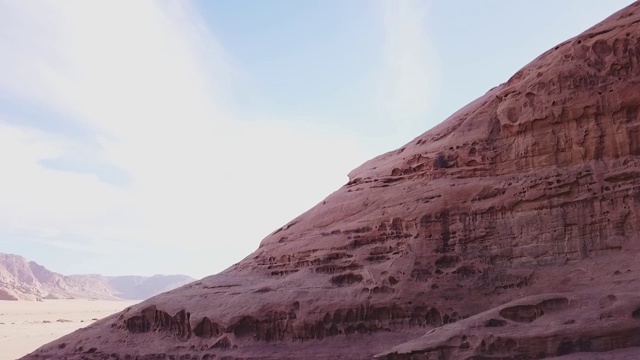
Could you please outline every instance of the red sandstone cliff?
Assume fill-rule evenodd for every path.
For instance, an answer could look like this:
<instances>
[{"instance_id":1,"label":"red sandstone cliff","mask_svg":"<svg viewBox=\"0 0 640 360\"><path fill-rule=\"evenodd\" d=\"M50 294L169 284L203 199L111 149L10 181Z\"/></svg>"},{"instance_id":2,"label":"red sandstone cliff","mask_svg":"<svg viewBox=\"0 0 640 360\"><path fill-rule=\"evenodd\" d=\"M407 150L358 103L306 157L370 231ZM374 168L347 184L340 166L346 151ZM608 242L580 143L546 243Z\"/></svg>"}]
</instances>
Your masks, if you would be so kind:
<instances>
[{"instance_id":1,"label":"red sandstone cliff","mask_svg":"<svg viewBox=\"0 0 640 360\"><path fill-rule=\"evenodd\" d=\"M257 251L226 271L153 298L37 350L24 359L211 359L215 358L308 359L498 359L541 359L576 353L572 359L640 357L640 313L640 261L640 87L640 4L636 2L580 35L542 54L511 78L400 149L374 158L350 173L350 181L324 201L264 239Z\"/></svg>"}]
</instances>

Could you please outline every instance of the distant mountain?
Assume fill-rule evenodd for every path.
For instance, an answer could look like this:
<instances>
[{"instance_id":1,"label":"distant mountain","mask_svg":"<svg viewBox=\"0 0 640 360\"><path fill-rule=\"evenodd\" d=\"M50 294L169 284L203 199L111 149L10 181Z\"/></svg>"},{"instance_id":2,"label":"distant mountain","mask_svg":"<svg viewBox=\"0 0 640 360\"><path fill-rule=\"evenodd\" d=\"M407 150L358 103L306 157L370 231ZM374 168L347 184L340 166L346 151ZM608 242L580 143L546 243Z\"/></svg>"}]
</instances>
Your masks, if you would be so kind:
<instances>
[{"instance_id":1,"label":"distant mountain","mask_svg":"<svg viewBox=\"0 0 640 360\"><path fill-rule=\"evenodd\" d=\"M50 271L45 267L18 255L0 253L0 300L28 300L81 298L90 299L118 299L141 300L173 289L196 280L186 275L155 275L150 277L138 276L64 275Z\"/></svg>"}]
</instances>

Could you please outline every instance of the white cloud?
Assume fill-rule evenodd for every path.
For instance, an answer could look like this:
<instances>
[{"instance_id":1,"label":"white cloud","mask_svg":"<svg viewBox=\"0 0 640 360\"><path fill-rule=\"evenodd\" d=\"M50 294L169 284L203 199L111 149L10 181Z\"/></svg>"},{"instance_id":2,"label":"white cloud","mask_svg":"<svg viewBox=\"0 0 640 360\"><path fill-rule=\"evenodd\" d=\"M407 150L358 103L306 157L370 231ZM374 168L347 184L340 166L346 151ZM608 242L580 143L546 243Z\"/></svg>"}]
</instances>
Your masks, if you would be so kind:
<instances>
[{"instance_id":1,"label":"white cloud","mask_svg":"<svg viewBox=\"0 0 640 360\"><path fill-rule=\"evenodd\" d=\"M397 130L405 135L416 135L416 130L421 131L425 130L423 122L425 117L437 100L439 84L437 54L429 36L429 20L431 1L415 0L381 0L380 5L383 18L384 42L384 66L378 102L381 107L381 111L393 123Z\"/></svg>"},{"instance_id":2,"label":"white cloud","mask_svg":"<svg viewBox=\"0 0 640 360\"><path fill-rule=\"evenodd\" d=\"M186 2L124 1L0 2L0 31L7 36L0 39L0 98L40 105L91 130L98 140L98 147L90 149L80 141L57 136L37 128L12 125L17 122L0 118L0 166L4 170L0 192L0 227L6 233L17 232L50 244L78 251L128 253L139 251L149 262L150 272L163 272L162 264L153 263L152 250L142 250L147 246L167 246L193 257L193 261L180 265L183 272L199 276L219 271L256 248L260 239L346 182L348 171L366 159L365 153L351 137L317 136L314 132L268 117L253 120L250 127L237 119L225 101L238 73L228 55ZM97 175L57 171L43 167L39 161L85 151L94 161L109 163L125 171L132 181L128 187L115 187L101 181Z\"/></svg>"}]
</instances>

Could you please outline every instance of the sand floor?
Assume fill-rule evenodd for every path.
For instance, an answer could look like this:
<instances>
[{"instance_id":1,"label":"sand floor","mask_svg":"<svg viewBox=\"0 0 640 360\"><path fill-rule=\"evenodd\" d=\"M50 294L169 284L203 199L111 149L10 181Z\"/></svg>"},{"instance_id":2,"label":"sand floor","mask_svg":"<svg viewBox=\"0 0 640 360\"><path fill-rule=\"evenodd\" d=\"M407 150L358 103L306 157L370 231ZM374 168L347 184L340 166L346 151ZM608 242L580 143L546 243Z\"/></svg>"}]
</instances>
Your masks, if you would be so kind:
<instances>
[{"instance_id":1,"label":"sand floor","mask_svg":"<svg viewBox=\"0 0 640 360\"><path fill-rule=\"evenodd\" d=\"M16 359L29 353L41 346L60 337L90 324L96 320L103 318L137 302L127 301L77 300L46 300L42 302L28 301L0 301L0 360L11 360Z\"/></svg>"}]
</instances>

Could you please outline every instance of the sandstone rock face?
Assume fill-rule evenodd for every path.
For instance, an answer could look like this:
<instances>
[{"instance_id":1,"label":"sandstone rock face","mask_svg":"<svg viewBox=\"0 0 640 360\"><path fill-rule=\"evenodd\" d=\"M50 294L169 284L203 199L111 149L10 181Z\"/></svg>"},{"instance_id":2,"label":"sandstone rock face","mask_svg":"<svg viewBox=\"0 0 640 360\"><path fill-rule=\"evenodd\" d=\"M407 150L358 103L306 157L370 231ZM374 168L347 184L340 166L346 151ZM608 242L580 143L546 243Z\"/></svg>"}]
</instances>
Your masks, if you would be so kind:
<instances>
[{"instance_id":1,"label":"sandstone rock face","mask_svg":"<svg viewBox=\"0 0 640 360\"><path fill-rule=\"evenodd\" d=\"M30 300L78 298L115 300L120 299L145 299L162 292L170 290L195 280L185 275L156 275L151 277L133 276L72 275L66 276L50 271L43 266L18 255L0 253L0 300Z\"/></svg>"},{"instance_id":2,"label":"sandstone rock face","mask_svg":"<svg viewBox=\"0 0 640 360\"><path fill-rule=\"evenodd\" d=\"M153 298L37 350L25 359L211 359L215 358L290 359L538 359L569 355L573 358L640 358L640 284L640 228L640 4L636 2L580 35L549 50L500 85L400 149L375 158L349 173L350 181L324 201L265 238L257 251L226 271Z\"/></svg>"}]
</instances>

